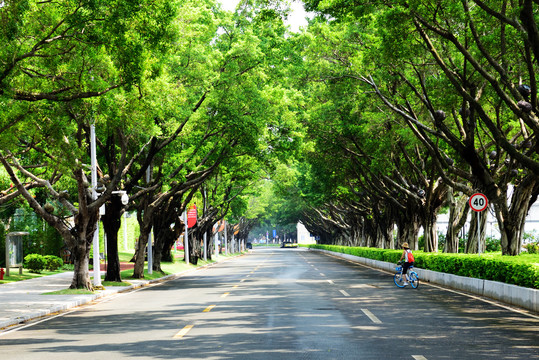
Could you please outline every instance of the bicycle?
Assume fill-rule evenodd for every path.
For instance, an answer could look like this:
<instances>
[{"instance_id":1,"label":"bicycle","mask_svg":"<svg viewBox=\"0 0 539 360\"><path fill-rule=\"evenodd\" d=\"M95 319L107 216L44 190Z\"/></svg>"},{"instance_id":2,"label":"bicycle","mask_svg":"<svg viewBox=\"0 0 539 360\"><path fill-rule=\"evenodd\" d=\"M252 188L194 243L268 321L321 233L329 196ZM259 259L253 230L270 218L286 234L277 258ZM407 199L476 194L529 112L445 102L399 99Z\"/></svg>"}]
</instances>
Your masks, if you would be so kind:
<instances>
[{"instance_id":1,"label":"bicycle","mask_svg":"<svg viewBox=\"0 0 539 360\"><path fill-rule=\"evenodd\" d=\"M404 288L406 285L404 284L405 280L405 276L403 276L403 269L402 264L403 263L399 262L396 267L396 272L394 276L394 282L396 286L400 288ZM413 270L413 266L409 266L408 271L409 283L414 289L418 287L419 283L419 278L417 273Z\"/></svg>"}]
</instances>

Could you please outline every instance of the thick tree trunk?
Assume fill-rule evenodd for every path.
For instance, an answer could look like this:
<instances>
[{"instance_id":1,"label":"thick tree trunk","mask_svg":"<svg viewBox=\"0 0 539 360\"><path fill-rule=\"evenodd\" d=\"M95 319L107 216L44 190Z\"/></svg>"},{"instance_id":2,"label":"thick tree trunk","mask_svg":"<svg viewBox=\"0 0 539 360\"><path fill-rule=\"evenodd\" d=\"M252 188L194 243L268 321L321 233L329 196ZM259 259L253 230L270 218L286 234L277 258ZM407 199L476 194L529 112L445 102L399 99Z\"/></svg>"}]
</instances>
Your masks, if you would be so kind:
<instances>
[{"instance_id":1,"label":"thick tree trunk","mask_svg":"<svg viewBox=\"0 0 539 360\"><path fill-rule=\"evenodd\" d=\"M437 223L436 214L426 214L423 222L424 236L424 252L438 252L438 237L436 229Z\"/></svg>"},{"instance_id":2,"label":"thick tree trunk","mask_svg":"<svg viewBox=\"0 0 539 360\"><path fill-rule=\"evenodd\" d=\"M453 196L453 192L451 188L448 192L449 216L445 247L444 251L447 253L458 253L459 249L459 239L458 234L464 225L468 214L467 197L465 196L461 196L457 199Z\"/></svg>"},{"instance_id":3,"label":"thick tree trunk","mask_svg":"<svg viewBox=\"0 0 539 360\"><path fill-rule=\"evenodd\" d=\"M418 250L418 236L420 228L420 223L418 219L414 221L411 219L407 219L411 221L401 221L401 225L398 228L398 244L395 244L394 248L398 248L405 242L407 242L412 250Z\"/></svg>"},{"instance_id":4,"label":"thick tree trunk","mask_svg":"<svg viewBox=\"0 0 539 360\"><path fill-rule=\"evenodd\" d=\"M93 290L93 286L90 279L89 268L89 259L90 247L85 238L84 241L78 241L78 243L75 247L70 249L74 260L74 273L71 285L70 286L71 289L84 289ZM99 265L99 258L96 263L94 260L94 267Z\"/></svg>"},{"instance_id":5,"label":"thick tree trunk","mask_svg":"<svg viewBox=\"0 0 539 360\"><path fill-rule=\"evenodd\" d=\"M480 248L481 253L484 253L486 249L485 239L486 229L486 222L488 211L486 210L480 213L473 211L470 221L470 225L468 233L468 240L466 244L466 253L478 253L478 248ZM478 236L478 231L477 227L478 223L478 216L480 228L479 233L479 239ZM480 245L478 246L478 241Z\"/></svg>"},{"instance_id":6,"label":"thick tree trunk","mask_svg":"<svg viewBox=\"0 0 539 360\"><path fill-rule=\"evenodd\" d=\"M106 214L102 219L104 231L106 235L107 247L107 267L105 281L118 282L122 281L120 272L121 272L118 250L118 234L121 224L121 214L122 206L120 196L112 196L111 200L105 205Z\"/></svg>"},{"instance_id":7,"label":"thick tree trunk","mask_svg":"<svg viewBox=\"0 0 539 360\"><path fill-rule=\"evenodd\" d=\"M200 243L198 239L196 237L196 232L192 230L189 234L188 243L189 241L189 262L194 265L198 265L198 260L200 256L201 252L200 251ZM229 239L230 241L230 236Z\"/></svg>"},{"instance_id":8,"label":"thick tree trunk","mask_svg":"<svg viewBox=\"0 0 539 360\"><path fill-rule=\"evenodd\" d=\"M134 267L133 278L139 279L144 278L144 270L146 254L146 247L149 239L149 235L151 230L151 226L147 225L146 226L142 225L140 228L140 234L135 251L135 263Z\"/></svg>"},{"instance_id":9,"label":"thick tree trunk","mask_svg":"<svg viewBox=\"0 0 539 360\"><path fill-rule=\"evenodd\" d=\"M523 179L519 185L514 187L511 199L511 205L509 209L507 205L503 200L494 203L494 207L501 235L502 255L518 255L521 250L525 219L529 210L534 189L537 181L534 175L528 175Z\"/></svg>"}]
</instances>

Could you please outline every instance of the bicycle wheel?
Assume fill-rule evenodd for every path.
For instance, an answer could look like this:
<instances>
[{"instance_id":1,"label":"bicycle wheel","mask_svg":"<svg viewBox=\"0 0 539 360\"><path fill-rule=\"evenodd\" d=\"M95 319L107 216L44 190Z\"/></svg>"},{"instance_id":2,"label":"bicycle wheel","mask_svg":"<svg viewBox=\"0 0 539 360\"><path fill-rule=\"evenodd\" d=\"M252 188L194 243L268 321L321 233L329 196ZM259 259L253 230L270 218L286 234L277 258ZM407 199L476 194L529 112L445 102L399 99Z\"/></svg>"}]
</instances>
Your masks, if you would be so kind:
<instances>
[{"instance_id":1,"label":"bicycle wheel","mask_svg":"<svg viewBox=\"0 0 539 360\"><path fill-rule=\"evenodd\" d=\"M394 282L396 286L400 288L404 288L405 287L404 283L404 279L402 273L396 273L394 276Z\"/></svg>"},{"instance_id":2,"label":"bicycle wheel","mask_svg":"<svg viewBox=\"0 0 539 360\"><path fill-rule=\"evenodd\" d=\"M419 286L419 280L417 274L418 273L412 272L409 274L410 282L411 286L415 289L416 288Z\"/></svg>"}]
</instances>

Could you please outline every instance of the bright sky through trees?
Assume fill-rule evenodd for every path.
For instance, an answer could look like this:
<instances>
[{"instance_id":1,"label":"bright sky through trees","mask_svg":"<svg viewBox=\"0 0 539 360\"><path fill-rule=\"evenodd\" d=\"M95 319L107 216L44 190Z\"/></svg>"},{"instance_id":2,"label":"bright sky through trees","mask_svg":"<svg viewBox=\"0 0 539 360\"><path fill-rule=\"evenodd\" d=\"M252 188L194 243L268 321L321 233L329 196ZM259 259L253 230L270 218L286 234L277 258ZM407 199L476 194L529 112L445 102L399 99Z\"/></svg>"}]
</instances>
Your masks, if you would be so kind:
<instances>
[{"instance_id":1,"label":"bright sky through trees","mask_svg":"<svg viewBox=\"0 0 539 360\"><path fill-rule=\"evenodd\" d=\"M292 31L295 32L299 31L299 28L307 25L306 16L307 18L308 14L304 9L303 2L296 0L297 1L292 1L291 6L292 12L289 18L286 23L290 26ZM220 0L222 5L225 10L233 11L239 2L239 0Z\"/></svg>"}]
</instances>

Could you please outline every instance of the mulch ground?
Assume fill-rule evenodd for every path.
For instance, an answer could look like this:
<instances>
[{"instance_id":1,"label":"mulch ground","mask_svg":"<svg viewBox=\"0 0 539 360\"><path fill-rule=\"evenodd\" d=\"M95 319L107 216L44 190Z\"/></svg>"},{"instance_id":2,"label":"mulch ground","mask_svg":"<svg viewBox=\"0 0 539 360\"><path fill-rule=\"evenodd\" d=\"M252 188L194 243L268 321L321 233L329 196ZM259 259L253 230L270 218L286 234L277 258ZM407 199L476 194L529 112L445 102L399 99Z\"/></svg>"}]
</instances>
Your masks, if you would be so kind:
<instances>
[{"instance_id":1,"label":"mulch ground","mask_svg":"<svg viewBox=\"0 0 539 360\"><path fill-rule=\"evenodd\" d=\"M134 263L126 262L121 262L120 265L120 269L121 271L125 270L129 270L134 268ZM108 264L102 263L101 264L101 271L106 271L106 265Z\"/></svg>"}]
</instances>

